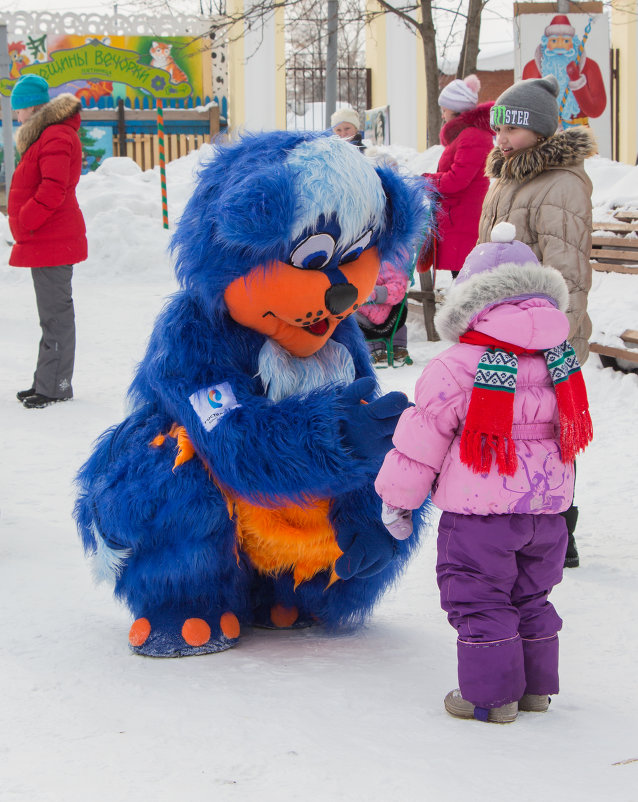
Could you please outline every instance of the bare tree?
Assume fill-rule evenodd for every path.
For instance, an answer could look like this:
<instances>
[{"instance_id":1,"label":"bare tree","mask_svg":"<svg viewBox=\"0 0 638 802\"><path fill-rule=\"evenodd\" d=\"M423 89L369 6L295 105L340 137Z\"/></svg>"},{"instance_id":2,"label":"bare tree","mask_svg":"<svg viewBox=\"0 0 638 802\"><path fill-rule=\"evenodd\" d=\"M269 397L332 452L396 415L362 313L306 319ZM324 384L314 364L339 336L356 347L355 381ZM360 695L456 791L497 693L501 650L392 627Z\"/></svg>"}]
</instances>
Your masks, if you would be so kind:
<instances>
[{"instance_id":1,"label":"bare tree","mask_svg":"<svg viewBox=\"0 0 638 802\"><path fill-rule=\"evenodd\" d=\"M427 103L427 140L428 146L438 143L441 121L437 100L440 91L439 82L440 73L438 65L437 46L437 33L434 20L434 12L451 14L454 18L448 30L448 36L442 47L444 53L454 35L456 19L460 21L465 31L458 73L464 75L475 70L479 49L481 14L488 0L470 0L467 12L462 12L463 2L458 2L456 8L438 6L431 0L423 0L401 3L401 0L377 0L381 11L368 13L368 20L380 14L392 14L400 18L421 41L424 56Z\"/></svg>"},{"instance_id":2,"label":"bare tree","mask_svg":"<svg viewBox=\"0 0 638 802\"><path fill-rule=\"evenodd\" d=\"M363 7L363 0L340 0L339 17L339 37L340 65L351 66L361 64L363 25L381 15L393 15L404 23L421 41L424 57L427 100L427 145L438 143L441 120L437 102L440 76L438 53L443 58L449 47L456 44L460 30L464 32L457 74L460 78L475 70L479 49L479 39L482 13L490 0L439 0L440 6L433 0L377 0L378 10L366 11ZM212 13L210 35L213 39L228 38L229 32L236 23L242 22L251 29L255 29L269 19L276 10L284 7L291 29L287 42L287 59L296 58L303 65L316 68L325 64L325 48L324 41L327 31L327 9L323 0L253 0L240 14L226 14L225 0L190 0L198 3L205 14ZM156 9L161 2L165 8L181 2L182 8L185 0L141 0L142 4L155 3ZM445 38L437 37L437 24L445 15L448 19L440 26L447 31Z\"/></svg>"},{"instance_id":3,"label":"bare tree","mask_svg":"<svg viewBox=\"0 0 638 802\"><path fill-rule=\"evenodd\" d=\"M485 0L469 0L463 45L460 53L457 74L457 78L462 78L476 71L477 62L479 51L479 43L481 20L482 12L486 4Z\"/></svg>"}]
</instances>

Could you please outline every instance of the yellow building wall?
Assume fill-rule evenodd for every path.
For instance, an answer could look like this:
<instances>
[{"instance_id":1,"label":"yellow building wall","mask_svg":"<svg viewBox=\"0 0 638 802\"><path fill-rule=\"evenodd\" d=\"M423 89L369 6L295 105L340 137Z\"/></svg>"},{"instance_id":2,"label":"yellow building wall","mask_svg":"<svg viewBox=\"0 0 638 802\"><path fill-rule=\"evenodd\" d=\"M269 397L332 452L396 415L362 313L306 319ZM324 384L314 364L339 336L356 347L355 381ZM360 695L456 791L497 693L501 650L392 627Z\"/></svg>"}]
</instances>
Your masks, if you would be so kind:
<instances>
[{"instance_id":1,"label":"yellow building wall","mask_svg":"<svg viewBox=\"0 0 638 802\"><path fill-rule=\"evenodd\" d=\"M384 106L388 103L387 84L387 71L386 66L387 62L386 49L386 15L380 15L372 18L366 26L366 65L371 71L371 82L372 108ZM366 10L370 13L380 10L376 0L366 0Z\"/></svg>"},{"instance_id":2,"label":"yellow building wall","mask_svg":"<svg viewBox=\"0 0 638 802\"><path fill-rule=\"evenodd\" d=\"M228 123L230 128L235 130L244 126L245 122L245 64L243 30L243 22L236 22L229 31L228 60L229 102L228 111ZM228 15L232 17L243 12L244 5L243 0L227 0L227 7Z\"/></svg>"},{"instance_id":3,"label":"yellow building wall","mask_svg":"<svg viewBox=\"0 0 638 802\"><path fill-rule=\"evenodd\" d=\"M638 154L638 111L637 106L638 78L638 0L613 0L611 19L611 46L619 50L619 160L634 165Z\"/></svg>"}]
</instances>

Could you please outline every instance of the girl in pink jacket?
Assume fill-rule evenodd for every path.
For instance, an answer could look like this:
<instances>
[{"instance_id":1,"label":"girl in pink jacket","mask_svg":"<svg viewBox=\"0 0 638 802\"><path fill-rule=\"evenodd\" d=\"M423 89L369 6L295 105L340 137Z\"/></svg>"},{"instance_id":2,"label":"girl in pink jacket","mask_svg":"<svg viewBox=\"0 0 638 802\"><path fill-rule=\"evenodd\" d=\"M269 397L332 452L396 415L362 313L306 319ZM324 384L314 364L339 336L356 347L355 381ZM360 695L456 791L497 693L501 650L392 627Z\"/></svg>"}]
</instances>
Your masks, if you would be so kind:
<instances>
[{"instance_id":1,"label":"girl in pink jacket","mask_svg":"<svg viewBox=\"0 0 638 802\"><path fill-rule=\"evenodd\" d=\"M374 339L380 336L384 325L389 319L394 307L401 303L406 294L409 280L406 268L400 269L388 262L383 262L373 290L366 303L359 308L355 314L358 323L366 339L373 363L377 364L387 362L387 354L384 344ZM394 364L411 364L407 348L407 327L405 321L407 317L407 309L404 310L402 323L400 320L393 342Z\"/></svg>"},{"instance_id":2,"label":"girl in pink jacket","mask_svg":"<svg viewBox=\"0 0 638 802\"><path fill-rule=\"evenodd\" d=\"M567 538L566 524L560 512L568 508L573 496L575 454L591 441L592 431L585 387L573 349L565 340L570 326L564 313L568 299L567 285L558 270L540 264L529 247L515 240L515 226L503 222L493 228L491 242L478 245L471 252L434 321L441 336L458 342L430 362L416 385L415 404L402 414L393 438L394 448L387 454L375 485L383 501L383 523L398 540L412 532L411 511L419 507L431 491L433 503L443 510L439 525L437 574L442 606L458 633L458 671L460 688L445 696L445 709L453 716L505 723L515 719L519 710L545 711L551 694L558 693L558 631L563 623L547 598L553 586L561 581Z\"/></svg>"}]
</instances>

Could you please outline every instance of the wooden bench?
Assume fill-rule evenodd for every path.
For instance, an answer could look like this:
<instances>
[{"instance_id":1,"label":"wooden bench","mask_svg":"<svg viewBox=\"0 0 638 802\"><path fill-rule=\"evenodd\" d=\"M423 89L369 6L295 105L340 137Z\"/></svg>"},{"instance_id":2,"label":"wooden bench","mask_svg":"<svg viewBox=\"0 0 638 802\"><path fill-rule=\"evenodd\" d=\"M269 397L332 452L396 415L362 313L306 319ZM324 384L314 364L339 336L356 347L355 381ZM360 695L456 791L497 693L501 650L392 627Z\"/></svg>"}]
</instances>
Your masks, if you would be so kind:
<instances>
[{"instance_id":1,"label":"wooden bench","mask_svg":"<svg viewBox=\"0 0 638 802\"><path fill-rule=\"evenodd\" d=\"M634 211L621 211L614 213L614 221L594 223L593 228L591 256L591 266L593 270L600 272L638 275L638 236L629 238L625 235L638 231L638 210ZM611 365L613 360L623 360L638 365L638 350L631 347L638 345L638 330L628 329L619 336L628 348L607 346L594 342L590 342L590 351L600 354L604 365ZM606 236L604 232L612 232L621 236Z\"/></svg>"}]
</instances>

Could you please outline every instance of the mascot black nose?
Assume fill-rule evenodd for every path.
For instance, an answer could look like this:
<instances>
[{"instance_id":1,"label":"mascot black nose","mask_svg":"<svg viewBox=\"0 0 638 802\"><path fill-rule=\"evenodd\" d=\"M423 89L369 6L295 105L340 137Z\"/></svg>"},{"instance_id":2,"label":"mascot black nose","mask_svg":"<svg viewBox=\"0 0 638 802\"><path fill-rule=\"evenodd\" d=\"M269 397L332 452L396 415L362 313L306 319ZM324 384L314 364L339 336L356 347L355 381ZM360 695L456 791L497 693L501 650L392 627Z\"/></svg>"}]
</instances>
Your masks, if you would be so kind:
<instances>
[{"instance_id":1,"label":"mascot black nose","mask_svg":"<svg viewBox=\"0 0 638 802\"><path fill-rule=\"evenodd\" d=\"M339 314L354 304L358 296L358 289L353 285L346 282L341 284L336 284L328 288L325 294L325 304L330 313L335 314Z\"/></svg>"}]
</instances>

